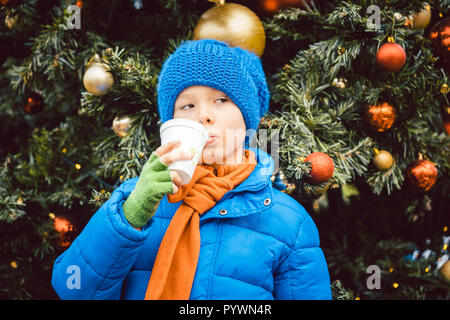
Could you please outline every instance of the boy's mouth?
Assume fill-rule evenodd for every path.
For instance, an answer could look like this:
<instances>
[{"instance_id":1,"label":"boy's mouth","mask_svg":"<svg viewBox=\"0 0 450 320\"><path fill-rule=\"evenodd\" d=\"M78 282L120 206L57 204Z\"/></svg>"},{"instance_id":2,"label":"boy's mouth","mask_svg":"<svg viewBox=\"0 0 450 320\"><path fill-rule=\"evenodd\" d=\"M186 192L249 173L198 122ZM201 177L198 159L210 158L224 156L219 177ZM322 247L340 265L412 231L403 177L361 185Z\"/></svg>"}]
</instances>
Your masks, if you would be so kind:
<instances>
[{"instance_id":1,"label":"boy's mouth","mask_svg":"<svg viewBox=\"0 0 450 320\"><path fill-rule=\"evenodd\" d=\"M206 145L209 145L215 142L217 138L216 136L209 136L211 137L207 140Z\"/></svg>"}]
</instances>

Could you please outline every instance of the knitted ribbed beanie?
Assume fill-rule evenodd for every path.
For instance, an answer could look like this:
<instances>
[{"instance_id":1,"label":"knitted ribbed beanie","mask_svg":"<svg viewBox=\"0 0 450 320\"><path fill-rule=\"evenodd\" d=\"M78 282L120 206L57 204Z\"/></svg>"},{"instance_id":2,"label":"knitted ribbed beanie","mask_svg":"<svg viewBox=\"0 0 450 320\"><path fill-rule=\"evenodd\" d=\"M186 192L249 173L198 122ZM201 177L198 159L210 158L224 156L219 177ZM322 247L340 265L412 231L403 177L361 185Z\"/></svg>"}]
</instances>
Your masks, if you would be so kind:
<instances>
[{"instance_id":1,"label":"knitted ribbed beanie","mask_svg":"<svg viewBox=\"0 0 450 320\"><path fill-rule=\"evenodd\" d=\"M260 120L268 110L270 95L261 62L259 57L253 53L238 47L231 47L221 41L210 39L185 41L167 58L162 67L157 88L158 98L158 109L161 121L163 123L173 118L174 103L179 94L185 89L194 85L202 85L211 87L223 92L239 107L245 121L247 133L246 146L258 127Z\"/></svg>"}]
</instances>

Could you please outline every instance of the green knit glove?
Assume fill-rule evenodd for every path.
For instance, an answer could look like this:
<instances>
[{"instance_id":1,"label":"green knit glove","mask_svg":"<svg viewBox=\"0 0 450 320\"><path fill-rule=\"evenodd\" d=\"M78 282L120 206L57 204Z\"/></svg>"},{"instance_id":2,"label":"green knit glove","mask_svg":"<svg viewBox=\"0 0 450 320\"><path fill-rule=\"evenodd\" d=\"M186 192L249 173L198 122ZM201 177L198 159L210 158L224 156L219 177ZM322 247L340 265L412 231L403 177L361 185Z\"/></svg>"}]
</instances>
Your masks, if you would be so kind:
<instances>
[{"instance_id":1,"label":"green knit glove","mask_svg":"<svg viewBox=\"0 0 450 320\"><path fill-rule=\"evenodd\" d=\"M123 204L122 208L125 216L128 221L132 226L140 228L146 225L146 224L153 216L157 209L157 205L164 195L169 193L173 193L172 180L168 167L160 161L160 158L154 151L145 164L133 191L130 194L128 198Z\"/></svg>"}]
</instances>

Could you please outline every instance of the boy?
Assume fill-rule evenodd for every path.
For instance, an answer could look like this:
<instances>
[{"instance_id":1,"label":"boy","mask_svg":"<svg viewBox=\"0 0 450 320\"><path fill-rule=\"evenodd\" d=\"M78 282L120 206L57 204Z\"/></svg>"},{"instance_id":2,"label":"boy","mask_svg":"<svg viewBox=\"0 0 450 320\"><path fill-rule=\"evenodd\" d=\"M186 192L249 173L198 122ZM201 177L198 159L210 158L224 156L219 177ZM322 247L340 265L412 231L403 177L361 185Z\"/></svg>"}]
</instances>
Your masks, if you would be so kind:
<instances>
[{"instance_id":1,"label":"boy","mask_svg":"<svg viewBox=\"0 0 450 320\"><path fill-rule=\"evenodd\" d=\"M246 148L253 132L257 129L261 117L267 112L270 97L260 59L254 54L240 48L232 48L218 40L185 41L164 63L158 82L158 109L162 123L173 118L182 118L200 122L214 137L204 148L201 160L188 184L181 186L179 176L167 168L170 163L190 157L178 151L176 141L162 146L153 152L138 178L129 179L115 190L108 201L96 212L82 232L67 250L55 261L52 283L59 296L64 299L253 299L257 300L280 299L331 299L329 275L324 255L319 246L318 231L312 219L301 205L290 196L273 188L270 178L273 174L274 162L271 156L257 148ZM67 285L67 267L77 265L80 271L80 287L74 289ZM226 142L232 131L233 143Z\"/></svg>"}]
</instances>

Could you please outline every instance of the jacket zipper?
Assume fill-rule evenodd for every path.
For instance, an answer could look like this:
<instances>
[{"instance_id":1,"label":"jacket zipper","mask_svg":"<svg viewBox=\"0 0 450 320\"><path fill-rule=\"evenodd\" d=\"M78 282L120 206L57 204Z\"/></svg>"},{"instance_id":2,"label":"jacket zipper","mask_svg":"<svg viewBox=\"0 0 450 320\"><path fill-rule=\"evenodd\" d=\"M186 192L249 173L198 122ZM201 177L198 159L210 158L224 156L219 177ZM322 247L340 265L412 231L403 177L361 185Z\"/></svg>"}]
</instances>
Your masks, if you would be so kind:
<instances>
[{"instance_id":1,"label":"jacket zipper","mask_svg":"<svg viewBox=\"0 0 450 320\"><path fill-rule=\"evenodd\" d=\"M218 230L217 232L218 236L214 252L213 263L211 264L211 268L209 274L209 280L207 292L207 299L211 299L212 290L213 284L213 278L215 265L218 249L219 244L221 240L222 230L222 224L223 220L219 218L218 225Z\"/></svg>"}]
</instances>

